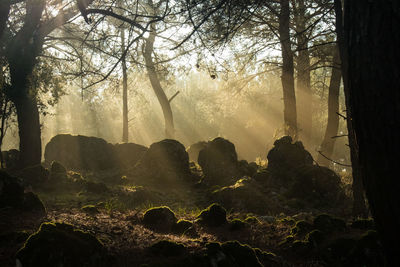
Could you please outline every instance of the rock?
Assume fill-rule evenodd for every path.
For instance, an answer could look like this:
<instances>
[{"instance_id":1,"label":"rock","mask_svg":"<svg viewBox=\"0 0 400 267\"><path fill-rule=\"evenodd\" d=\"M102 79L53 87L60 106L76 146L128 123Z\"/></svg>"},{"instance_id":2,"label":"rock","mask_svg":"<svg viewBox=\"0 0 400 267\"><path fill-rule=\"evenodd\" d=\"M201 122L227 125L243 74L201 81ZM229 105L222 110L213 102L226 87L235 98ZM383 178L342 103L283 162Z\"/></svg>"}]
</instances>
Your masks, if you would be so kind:
<instances>
[{"instance_id":1,"label":"rock","mask_svg":"<svg viewBox=\"0 0 400 267\"><path fill-rule=\"evenodd\" d=\"M99 183L90 181L83 181L83 185L84 191L88 193L99 194L106 194L110 193L110 189L103 183Z\"/></svg>"},{"instance_id":2,"label":"rock","mask_svg":"<svg viewBox=\"0 0 400 267\"><path fill-rule=\"evenodd\" d=\"M134 171L136 176L142 176L149 181L160 185L161 186L173 186L174 183L184 181L190 174L188 154L182 144L175 140L170 139L166 139L152 144L137 164Z\"/></svg>"},{"instance_id":3,"label":"rock","mask_svg":"<svg viewBox=\"0 0 400 267\"><path fill-rule=\"evenodd\" d=\"M346 223L342 220L331 216L326 214L320 214L314 218L313 224L315 228L323 232L328 232L340 231L344 231L346 227Z\"/></svg>"},{"instance_id":4,"label":"rock","mask_svg":"<svg viewBox=\"0 0 400 267\"><path fill-rule=\"evenodd\" d=\"M263 266L274 267L280 267L284 266L281 259L276 255L273 253L260 250L262 249L256 248L255 249L256 255L259 260L263 265Z\"/></svg>"},{"instance_id":5,"label":"rock","mask_svg":"<svg viewBox=\"0 0 400 267\"><path fill-rule=\"evenodd\" d=\"M53 137L46 146L44 155L46 164L49 164L54 161L57 161L64 165L67 169L80 170L103 170L113 168L117 165L112 145L108 143L103 139L95 137L90 137L78 135L79 136L74 136L67 134L61 134Z\"/></svg>"},{"instance_id":6,"label":"rock","mask_svg":"<svg viewBox=\"0 0 400 267\"><path fill-rule=\"evenodd\" d=\"M189 156L189 160L197 163L198 161L199 152L203 149L207 147L208 142L203 141L199 141L199 142L193 144L189 146L186 150Z\"/></svg>"},{"instance_id":7,"label":"rock","mask_svg":"<svg viewBox=\"0 0 400 267\"><path fill-rule=\"evenodd\" d=\"M173 226L172 231L177 234L184 234L188 232L189 230L193 228L193 223L187 220L182 220L184 219L180 220Z\"/></svg>"},{"instance_id":8,"label":"rock","mask_svg":"<svg viewBox=\"0 0 400 267\"><path fill-rule=\"evenodd\" d=\"M258 169L258 165L254 162L250 162L249 164L246 160L242 160L238 161L238 170L242 177L243 176L247 176L252 177L256 174Z\"/></svg>"},{"instance_id":9,"label":"rock","mask_svg":"<svg viewBox=\"0 0 400 267\"><path fill-rule=\"evenodd\" d=\"M30 236L22 248L17 252L16 259L24 266L63 266L67 267L80 266L108 266L105 260L105 250L101 242L92 235L84 232L75 228L71 225L62 223L44 223L40 226L39 231Z\"/></svg>"},{"instance_id":10,"label":"rock","mask_svg":"<svg viewBox=\"0 0 400 267\"><path fill-rule=\"evenodd\" d=\"M11 149L7 151L2 151L3 163L3 168L8 169L15 169L17 168L19 164L19 160L20 152L16 149Z\"/></svg>"},{"instance_id":11,"label":"rock","mask_svg":"<svg viewBox=\"0 0 400 267\"><path fill-rule=\"evenodd\" d=\"M374 230L375 228L375 223L373 219L371 218L367 219L360 219L356 220L351 223L351 227L356 229L367 230Z\"/></svg>"},{"instance_id":12,"label":"rock","mask_svg":"<svg viewBox=\"0 0 400 267\"><path fill-rule=\"evenodd\" d=\"M232 231L240 231L245 229L249 227L250 225L250 224L242 220L238 219L233 219L233 220L229 222L229 230Z\"/></svg>"},{"instance_id":13,"label":"rock","mask_svg":"<svg viewBox=\"0 0 400 267\"><path fill-rule=\"evenodd\" d=\"M36 189L45 186L49 179L49 171L41 165L33 165L35 166L30 166L16 172L16 175L22 179L24 187L25 186L31 186L31 187Z\"/></svg>"},{"instance_id":14,"label":"rock","mask_svg":"<svg viewBox=\"0 0 400 267\"><path fill-rule=\"evenodd\" d=\"M25 193L24 194L24 198L22 206L23 210L28 211L33 211L43 216L46 214L46 210L43 203L35 193L31 192L27 192Z\"/></svg>"},{"instance_id":15,"label":"rock","mask_svg":"<svg viewBox=\"0 0 400 267\"><path fill-rule=\"evenodd\" d=\"M306 221L297 221L295 225L291 230L291 234L296 235L303 236L305 235L314 229L314 226L310 223Z\"/></svg>"},{"instance_id":16,"label":"rock","mask_svg":"<svg viewBox=\"0 0 400 267\"><path fill-rule=\"evenodd\" d=\"M53 161L50 168L49 182L53 184L55 183L60 184L58 183L63 183L67 182L67 172L64 166L60 163L56 161Z\"/></svg>"},{"instance_id":17,"label":"rock","mask_svg":"<svg viewBox=\"0 0 400 267\"><path fill-rule=\"evenodd\" d=\"M157 207L148 209L144 214L143 219L143 224L148 228L155 231L164 232L171 232L173 228L177 221L177 220L174 213L167 207L163 206L161 207Z\"/></svg>"},{"instance_id":18,"label":"rock","mask_svg":"<svg viewBox=\"0 0 400 267\"><path fill-rule=\"evenodd\" d=\"M207 255L210 260L211 266L249 266L253 267L263 266L260 262L256 255L255 251L250 246L241 244L237 241L229 241L221 244L217 243L209 243L206 245L207 249Z\"/></svg>"},{"instance_id":19,"label":"rock","mask_svg":"<svg viewBox=\"0 0 400 267\"><path fill-rule=\"evenodd\" d=\"M237 176L240 176L240 173L238 169L238 165L237 156L234 144L224 138L218 137L208 143L206 147L199 152L198 162L202 169L205 177L203 181L211 185L230 185L235 182Z\"/></svg>"},{"instance_id":20,"label":"rock","mask_svg":"<svg viewBox=\"0 0 400 267\"><path fill-rule=\"evenodd\" d=\"M94 205L86 205L82 207L81 210L86 213L91 215L98 214L99 212L98 208Z\"/></svg>"},{"instance_id":21,"label":"rock","mask_svg":"<svg viewBox=\"0 0 400 267\"><path fill-rule=\"evenodd\" d=\"M307 165L313 165L313 159L310 153L304 149L303 144L299 141L293 143L291 136L284 136L274 142L274 146L269 152L267 156L268 162L268 170L279 169L295 169L302 166Z\"/></svg>"},{"instance_id":22,"label":"rock","mask_svg":"<svg viewBox=\"0 0 400 267\"><path fill-rule=\"evenodd\" d=\"M210 227L217 227L227 223L226 215L226 211L221 205L214 203L200 213L197 217L197 222L198 222L203 225Z\"/></svg>"},{"instance_id":23,"label":"rock","mask_svg":"<svg viewBox=\"0 0 400 267\"><path fill-rule=\"evenodd\" d=\"M343 191L340 186L341 182L340 177L333 171L328 168L314 165L309 165L298 168L294 177L293 182L290 186L286 196L290 198L296 198L307 201L312 204L312 206L317 208L322 207L337 206L337 204L345 198Z\"/></svg>"},{"instance_id":24,"label":"rock","mask_svg":"<svg viewBox=\"0 0 400 267\"><path fill-rule=\"evenodd\" d=\"M170 257L174 257L182 255L186 250L185 246L182 244L166 240L162 240L154 244L150 247L150 251L154 254L159 256Z\"/></svg>"},{"instance_id":25,"label":"rock","mask_svg":"<svg viewBox=\"0 0 400 267\"><path fill-rule=\"evenodd\" d=\"M121 144L115 144L113 147L114 152L116 159L119 164L120 168L130 168L134 167L147 150L148 148L144 146L138 144L132 143L125 143Z\"/></svg>"},{"instance_id":26,"label":"rock","mask_svg":"<svg viewBox=\"0 0 400 267\"><path fill-rule=\"evenodd\" d=\"M313 230L307 234L305 239L315 248L316 248L321 245L321 244L324 240L325 239L325 235L322 231L318 230Z\"/></svg>"},{"instance_id":27,"label":"rock","mask_svg":"<svg viewBox=\"0 0 400 267\"><path fill-rule=\"evenodd\" d=\"M270 202L266 195L262 193L260 185L256 181L251 178L242 178L233 185L224 187L216 190L212 192L211 197L212 201L220 203L225 207L234 209L239 211L243 211L252 212L260 214L266 213L266 211L275 210L273 206L269 204Z\"/></svg>"},{"instance_id":28,"label":"rock","mask_svg":"<svg viewBox=\"0 0 400 267\"><path fill-rule=\"evenodd\" d=\"M45 208L43 204L37 196L37 195L31 192L24 193L24 188L21 183L19 179L13 177L2 171L0 171L0 209L5 207L9 207L19 209L25 211L33 212L38 213L44 215L46 212Z\"/></svg>"}]
</instances>

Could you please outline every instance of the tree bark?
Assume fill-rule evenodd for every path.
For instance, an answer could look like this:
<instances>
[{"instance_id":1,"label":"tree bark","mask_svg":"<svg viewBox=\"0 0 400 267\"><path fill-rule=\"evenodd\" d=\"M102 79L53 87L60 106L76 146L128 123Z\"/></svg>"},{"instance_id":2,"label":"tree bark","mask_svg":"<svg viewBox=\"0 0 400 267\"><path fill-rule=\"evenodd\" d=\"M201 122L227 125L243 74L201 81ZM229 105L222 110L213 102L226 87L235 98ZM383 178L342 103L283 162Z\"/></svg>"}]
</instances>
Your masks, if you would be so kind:
<instances>
[{"instance_id":1,"label":"tree bark","mask_svg":"<svg viewBox=\"0 0 400 267\"><path fill-rule=\"evenodd\" d=\"M353 121L355 135L358 146L360 169L370 208L376 224L377 229L381 236L387 257L386 266L400 266L400 248L399 244L400 228L400 215L399 211L400 201L400 184L398 178L398 160L400 156L400 141L399 137L400 121L400 81L400 29L397 24L400 20L400 2L388 0L374 1L346 1L344 12L344 54L347 61L348 80L347 87L349 95L349 105Z\"/></svg>"},{"instance_id":2,"label":"tree bark","mask_svg":"<svg viewBox=\"0 0 400 267\"><path fill-rule=\"evenodd\" d=\"M304 143L308 146L311 144L312 138L312 98L310 72L310 55L308 47L308 40L306 26L306 8L304 0L296 1L298 3L294 10L295 10L294 15L296 25L298 58L297 56L297 88L298 118L299 135Z\"/></svg>"},{"instance_id":3,"label":"tree bark","mask_svg":"<svg viewBox=\"0 0 400 267\"><path fill-rule=\"evenodd\" d=\"M343 82L344 86L345 101L346 107L348 138L350 150L350 154L352 165L352 170L353 182L352 186L353 196L353 216L357 217L359 216L364 217L368 217L368 210L365 203L363 181L361 167L359 160L359 150L355 132L353 126L352 111L350 107L349 83L348 64L348 60L347 47L345 43L345 38L343 25L342 0L335 0L336 26L337 37L341 60Z\"/></svg>"},{"instance_id":4,"label":"tree bark","mask_svg":"<svg viewBox=\"0 0 400 267\"><path fill-rule=\"evenodd\" d=\"M153 61L152 55L154 48L154 43L156 35L156 30L154 24L151 24L151 30L149 36L146 40L145 44L144 55L146 67L151 84L154 91L161 106L164 117L165 123L165 134L166 138L173 139L175 135L174 124L173 119L173 115L170 103L162 87L156 71L155 65Z\"/></svg>"},{"instance_id":5,"label":"tree bark","mask_svg":"<svg viewBox=\"0 0 400 267\"><path fill-rule=\"evenodd\" d=\"M20 163L21 167L36 165L41 163L41 135L39 117L39 113L37 105L36 98L28 96L23 96L13 101L16 109L17 114L19 134L20 140Z\"/></svg>"},{"instance_id":6,"label":"tree bark","mask_svg":"<svg viewBox=\"0 0 400 267\"><path fill-rule=\"evenodd\" d=\"M319 164L325 166L330 166L330 161L326 158L332 158L336 138L332 138L337 135L339 126L339 118L338 114L339 110L339 92L341 79L341 75L340 56L338 47L336 46L333 53L332 70L329 88L328 103L328 114L327 125L323 141L321 145L321 153L326 156L319 155L318 160Z\"/></svg>"},{"instance_id":7,"label":"tree bark","mask_svg":"<svg viewBox=\"0 0 400 267\"><path fill-rule=\"evenodd\" d=\"M127 76L127 72L126 59L127 58L123 57L121 63L122 66L123 82L123 127L122 142L127 143L129 140L129 136L128 115L128 93ZM122 54L125 50L125 31L122 27L121 32Z\"/></svg>"},{"instance_id":8,"label":"tree bark","mask_svg":"<svg viewBox=\"0 0 400 267\"><path fill-rule=\"evenodd\" d=\"M297 122L296 101L294 83L294 76L293 53L291 48L290 35L289 25L290 17L289 0L281 0L281 8L279 18L279 34L281 46L282 54L282 74L281 78L283 90L284 114L285 134L293 137L297 140Z\"/></svg>"}]
</instances>

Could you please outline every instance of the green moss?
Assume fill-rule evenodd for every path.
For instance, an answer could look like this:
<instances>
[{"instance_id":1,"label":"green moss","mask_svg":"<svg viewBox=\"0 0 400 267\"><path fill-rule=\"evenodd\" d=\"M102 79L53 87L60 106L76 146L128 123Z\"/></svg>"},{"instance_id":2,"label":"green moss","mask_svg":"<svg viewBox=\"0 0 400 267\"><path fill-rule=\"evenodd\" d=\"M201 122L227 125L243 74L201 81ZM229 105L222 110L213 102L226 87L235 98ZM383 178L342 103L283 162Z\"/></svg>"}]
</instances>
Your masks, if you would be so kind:
<instances>
[{"instance_id":1,"label":"green moss","mask_svg":"<svg viewBox=\"0 0 400 267\"><path fill-rule=\"evenodd\" d=\"M105 251L102 244L97 238L90 234L77 229L71 225L62 223L43 223L37 232L30 236L21 249L17 253L16 258L25 266L106 266L105 255Z\"/></svg>"},{"instance_id":2,"label":"green moss","mask_svg":"<svg viewBox=\"0 0 400 267\"><path fill-rule=\"evenodd\" d=\"M235 219L229 222L229 230L232 231L238 231L243 230L249 227L249 223L246 222L239 219Z\"/></svg>"},{"instance_id":3,"label":"green moss","mask_svg":"<svg viewBox=\"0 0 400 267\"><path fill-rule=\"evenodd\" d=\"M279 220L278 221L278 222L286 225L293 226L297 223L296 222L293 218L288 217L284 217L286 218L283 218Z\"/></svg>"},{"instance_id":4,"label":"green moss","mask_svg":"<svg viewBox=\"0 0 400 267\"><path fill-rule=\"evenodd\" d=\"M278 246L286 246L292 244L294 240L295 240L293 235L290 235L286 236L284 240L279 243Z\"/></svg>"},{"instance_id":5,"label":"green moss","mask_svg":"<svg viewBox=\"0 0 400 267\"><path fill-rule=\"evenodd\" d=\"M170 208L165 206L160 206L162 207L156 207L148 209L144 214L143 219L143 224L148 228L157 231L166 232L171 231L175 224L176 224L177 220L174 213Z\"/></svg>"},{"instance_id":6,"label":"green moss","mask_svg":"<svg viewBox=\"0 0 400 267\"><path fill-rule=\"evenodd\" d=\"M246 223L253 224L258 224L261 222L258 220L259 219L253 216L250 216L248 217L244 220Z\"/></svg>"},{"instance_id":7,"label":"green moss","mask_svg":"<svg viewBox=\"0 0 400 267\"><path fill-rule=\"evenodd\" d=\"M302 220L297 222L296 222L295 226L291 229L291 234L296 235L305 235L309 232L314 228L312 224L306 221Z\"/></svg>"},{"instance_id":8,"label":"green moss","mask_svg":"<svg viewBox=\"0 0 400 267\"><path fill-rule=\"evenodd\" d=\"M182 244L166 240L162 240L154 244L150 247L150 250L153 254L161 256L170 257L175 257L180 255L183 254L186 250L185 246Z\"/></svg>"},{"instance_id":9,"label":"green moss","mask_svg":"<svg viewBox=\"0 0 400 267\"><path fill-rule=\"evenodd\" d=\"M214 227L220 226L226 223L227 222L226 215L226 211L221 205L214 203L200 213L197 218L197 221L202 224L207 226Z\"/></svg>"},{"instance_id":10,"label":"green moss","mask_svg":"<svg viewBox=\"0 0 400 267\"><path fill-rule=\"evenodd\" d=\"M325 237L324 233L319 230L314 230L309 233L308 233L306 237L306 241L308 241L313 247L317 247L318 246L324 241Z\"/></svg>"}]
</instances>

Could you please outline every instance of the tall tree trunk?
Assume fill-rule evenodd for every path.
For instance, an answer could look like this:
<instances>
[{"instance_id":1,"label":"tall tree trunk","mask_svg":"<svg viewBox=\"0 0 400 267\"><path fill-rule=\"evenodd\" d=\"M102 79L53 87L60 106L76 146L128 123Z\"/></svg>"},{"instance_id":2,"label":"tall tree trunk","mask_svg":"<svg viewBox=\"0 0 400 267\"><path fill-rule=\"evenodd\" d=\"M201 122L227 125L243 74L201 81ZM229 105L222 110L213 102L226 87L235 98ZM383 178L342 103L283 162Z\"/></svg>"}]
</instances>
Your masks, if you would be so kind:
<instances>
[{"instance_id":1,"label":"tall tree trunk","mask_svg":"<svg viewBox=\"0 0 400 267\"><path fill-rule=\"evenodd\" d=\"M298 3L294 14L296 26L298 52L297 63L297 92L298 113L299 135L306 146L310 146L312 139L312 97L310 77L310 55L308 47L308 41L306 26L306 7L304 1L305 0L297 1Z\"/></svg>"},{"instance_id":2,"label":"tall tree trunk","mask_svg":"<svg viewBox=\"0 0 400 267\"><path fill-rule=\"evenodd\" d=\"M173 139L175 134L173 116L171 107L170 102L167 97L162 87L156 71L155 65L153 61L152 55L154 48L154 43L156 34L155 29L156 31L154 24L151 24L151 30L149 36L146 40L145 44L144 55L146 67L151 84L154 91L161 106L164 117L165 123L165 134L166 138Z\"/></svg>"},{"instance_id":3,"label":"tall tree trunk","mask_svg":"<svg viewBox=\"0 0 400 267\"><path fill-rule=\"evenodd\" d=\"M293 53L291 48L290 35L289 25L290 17L289 0L281 0L281 8L279 18L279 32L282 54L282 74L281 78L283 90L284 112L285 134L289 135L297 139L297 122L296 101L294 83L294 76Z\"/></svg>"},{"instance_id":4,"label":"tall tree trunk","mask_svg":"<svg viewBox=\"0 0 400 267\"><path fill-rule=\"evenodd\" d=\"M36 98L28 96L23 96L13 100L15 106L17 114L20 142L20 161L21 167L36 165L41 163L41 135L39 117L39 113Z\"/></svg>"},{"instance_id":5,"label":"tall tree trunk","mask_svg":"<svg viewBox=\"0 0 400 267\"><path fill-rule=\"evenodd\" d=\"M339 93L341 78L340 54L337 45L333 51L332 70L329 88L328 103L328 114L327 125L324 138L321 145L321 152L325 157L319 154L318 161L320 165L329 166L330 162L327 158L332 158L336 138L332 138L337 135L339 126L339 118L338 114L339 110Z\"/></svg>"},{"instance_id":6,"label":"tall tree trunk","mask_svg":"<svg viewBox=\"0 0 400 267\"><path fill-rule=\"evenodd\" d=\"M400 228L400 187L398 171L398 163L400 156L400 141L399 137L400 121L400 81L400 29L397 24L400 20L400 2L391 0L371 1L358 1L346 1L344 12L344 37L345 56L342 60L347 60L349 104L352 116L356 140L358 145L360 168L367 197L378 230L381 236L387 257L386 266L400 266L400 248L399 244Z\"/></svg>"},{"instance_id":7,"label":"tall tree trunk","mask_svg":"<svg viewBox=\"0 0 400 267\"><path fill-rule=\"evenodd\" d=\"M126 59L127 58L123 57L121 63L122 65L123 83L123 129L122 142L126 143L127 142L129 141L129 136L128 115L128 93L127 76L127 72ZM124 53L125 49L125 29L121 27L121 33L122 53Z\"/></svg>"},{"instance_id":8,"label":"tall tree trunk","mask_svg":"<svg viewBox=\"0 0 400 267\"><path fill-rule=\"evenodd\" d=\"M363 181L361 167L359 160L359 150L355 132L353 128L353 118L350 106L349 83L348 60L347 47L345 44L342 10L342 0L335 0L336 26L337 37L341 60L342 72L344 87L345 101L346 107L348 138L350 150L350 154L352 165L352 170L353 182L352 186L353 196L353 216L367 217L368 213L365 202Z\"/></svg>"}]
</instances>

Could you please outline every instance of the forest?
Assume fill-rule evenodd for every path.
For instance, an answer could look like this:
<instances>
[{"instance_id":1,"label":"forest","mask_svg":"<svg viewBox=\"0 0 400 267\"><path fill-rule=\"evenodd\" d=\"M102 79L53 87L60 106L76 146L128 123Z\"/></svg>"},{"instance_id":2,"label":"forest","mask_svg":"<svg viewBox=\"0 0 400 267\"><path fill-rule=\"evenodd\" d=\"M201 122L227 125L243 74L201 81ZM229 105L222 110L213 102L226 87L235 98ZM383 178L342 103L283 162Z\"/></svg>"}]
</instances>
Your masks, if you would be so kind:
<instances>
[{"instance_id":1,"label":"forest","mask_svg":"<svg viewBox=\"0 0 400 267\"><path fill-rule=\"evenodd\" d=\"M400 2L395 0L110 0L0 0L0 266L97 266L207 267L374 266L400 266L400 185L397 165L400 158L400 53Z\"/></svg>"}]
</instances>

